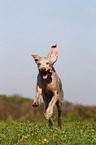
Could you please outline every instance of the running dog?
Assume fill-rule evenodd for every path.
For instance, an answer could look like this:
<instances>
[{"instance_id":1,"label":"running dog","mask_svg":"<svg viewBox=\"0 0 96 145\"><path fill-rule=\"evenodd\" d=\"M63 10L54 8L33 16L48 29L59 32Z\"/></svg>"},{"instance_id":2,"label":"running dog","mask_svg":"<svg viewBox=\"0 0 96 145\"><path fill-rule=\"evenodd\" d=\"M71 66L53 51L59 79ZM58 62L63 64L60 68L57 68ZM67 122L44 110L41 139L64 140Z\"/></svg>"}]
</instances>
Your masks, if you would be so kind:
<instances>
[{"instance_id":1,"label":"running dog","mask_svg":"<svg viewBox=\"0 0 96 145\"><path fill-rule=\"evenodd\" d=\"M54 68L53 65L57 60L58 56L58 50L57 45L55 45L50 48L50 51L47 57L41 57L37 55L32 55L34 59L36 64L37 64L39 73L37 77L36 93L36 97L32 105L34 107L36 107L40 105L40 102L43 95L44 106L45 110L45 116L49 121L49 127L52 127L53 125L52 120L51 122L51 117L53 112L53 108L55 104L56 104L58 112L58 125L60 129L61 127L62 111L62 106L63 94L62 85L61 81Z\"/></svg>"}]
</instances>

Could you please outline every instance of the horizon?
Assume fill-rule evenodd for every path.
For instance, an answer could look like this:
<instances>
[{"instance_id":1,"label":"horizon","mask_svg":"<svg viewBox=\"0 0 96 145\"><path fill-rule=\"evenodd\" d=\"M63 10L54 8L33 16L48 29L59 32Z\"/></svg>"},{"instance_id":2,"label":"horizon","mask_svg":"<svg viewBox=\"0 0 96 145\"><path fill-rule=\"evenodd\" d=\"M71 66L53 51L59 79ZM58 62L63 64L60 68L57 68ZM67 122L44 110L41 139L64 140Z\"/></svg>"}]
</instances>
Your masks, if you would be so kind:
<instances>
[{"instance_id":1,"label":"horizon","mask_svg":"<svg viewBox=\"0 0 96 145\"><path fill-rule=\"evenodd\" d=\"M7 95L1 94L0 95L1 96L5 96L10 98L11 97L20 98L29 99L33 101L34 101L34 98L26 97L20 94ZM96 106L96 105L86 105L78 103L76 103L63 99L63 103L67 103L65 102L72 103L74 105L80 105L85 107L89 107ZM43 103L44 105L43 99L41 99L41 103ZM40 105L41 105L41 104L40 103Z\"/></svg>"}]
</instances>

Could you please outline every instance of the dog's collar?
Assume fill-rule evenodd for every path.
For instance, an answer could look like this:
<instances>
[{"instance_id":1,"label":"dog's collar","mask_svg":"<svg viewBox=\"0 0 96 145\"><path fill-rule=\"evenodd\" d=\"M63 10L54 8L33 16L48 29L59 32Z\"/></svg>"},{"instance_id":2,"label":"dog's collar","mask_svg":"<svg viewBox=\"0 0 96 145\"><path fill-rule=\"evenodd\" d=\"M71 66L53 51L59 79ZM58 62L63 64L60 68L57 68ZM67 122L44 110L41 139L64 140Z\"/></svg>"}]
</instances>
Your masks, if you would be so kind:
<instances>
[{"instance_id":1,"label":"dog's collar","mask_svg":"<svg viewBox=\"0 0 96 145\"><path fill-rule=\"evenodd\" d=\"M52 68L51 67L50 71L52 74L54 72Z\"/></svg>"}]
</instances>

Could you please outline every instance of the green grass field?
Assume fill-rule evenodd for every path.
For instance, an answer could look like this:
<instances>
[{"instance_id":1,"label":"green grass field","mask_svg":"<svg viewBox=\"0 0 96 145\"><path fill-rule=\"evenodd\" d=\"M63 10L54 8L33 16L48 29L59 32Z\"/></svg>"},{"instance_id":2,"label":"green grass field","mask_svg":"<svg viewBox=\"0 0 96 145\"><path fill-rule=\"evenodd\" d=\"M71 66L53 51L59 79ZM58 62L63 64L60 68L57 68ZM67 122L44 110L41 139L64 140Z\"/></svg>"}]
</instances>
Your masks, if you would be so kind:
<instances>
[{"instance_id":1,"label":"green grass field","mask_svg":"<svg viewBox=\"0 0 96 145\"><path fill-rule=\"evenodd\" d=\"M66 145L96 145L96 124L95 122L79 121L63 121L63 127L61 131L57 126L57 122L55 120L54 124L53 129L49 129L47 121L0 121L0 145L44 145Z\"/></svg>"}]
</instances>

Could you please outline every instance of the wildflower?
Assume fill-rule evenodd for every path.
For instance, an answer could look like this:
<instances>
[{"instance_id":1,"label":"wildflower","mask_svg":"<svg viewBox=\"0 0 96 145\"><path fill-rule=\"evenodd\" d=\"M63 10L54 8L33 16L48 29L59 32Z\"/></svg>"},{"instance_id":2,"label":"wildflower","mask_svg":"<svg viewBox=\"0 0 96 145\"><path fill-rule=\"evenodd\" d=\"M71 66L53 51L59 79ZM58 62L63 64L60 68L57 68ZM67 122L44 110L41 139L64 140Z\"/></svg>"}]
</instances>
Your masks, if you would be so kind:
<instances>
[{"instance_id":1,"label":"wildflower","mask_svg":"<svg viewBox=\"0 0 96 145\"><path fill-rule=\"evenodd\" d=\"M33 136L33 132L31 135Z\"/></svg>"},{"instance_id":2,"label":"wildflower","mask_svg":"<svg viewBox=\"0 0 96 145\"><path fill-rule=\"evenodd\" d=\"M24 137L27 138L27 136Z\"/></svg>"},{"instance_id":3,"label":"wildflower","mask_svg":"<svg viewBox=\"0 0 96 145\"><path fill-rule=\"evenodd\" d=\"M48 142L48 140L46 139L43 140L46 142Z\"/></svg>"},{"instance_id":4,"label":"wildflower","mask_svg":"<svg viewBox=\"0 0 96 145\"><path fill-rule=\"evenodd\" d=\"M31 135L27 134L28 137Z\"/></svg>"}]
</instances>

